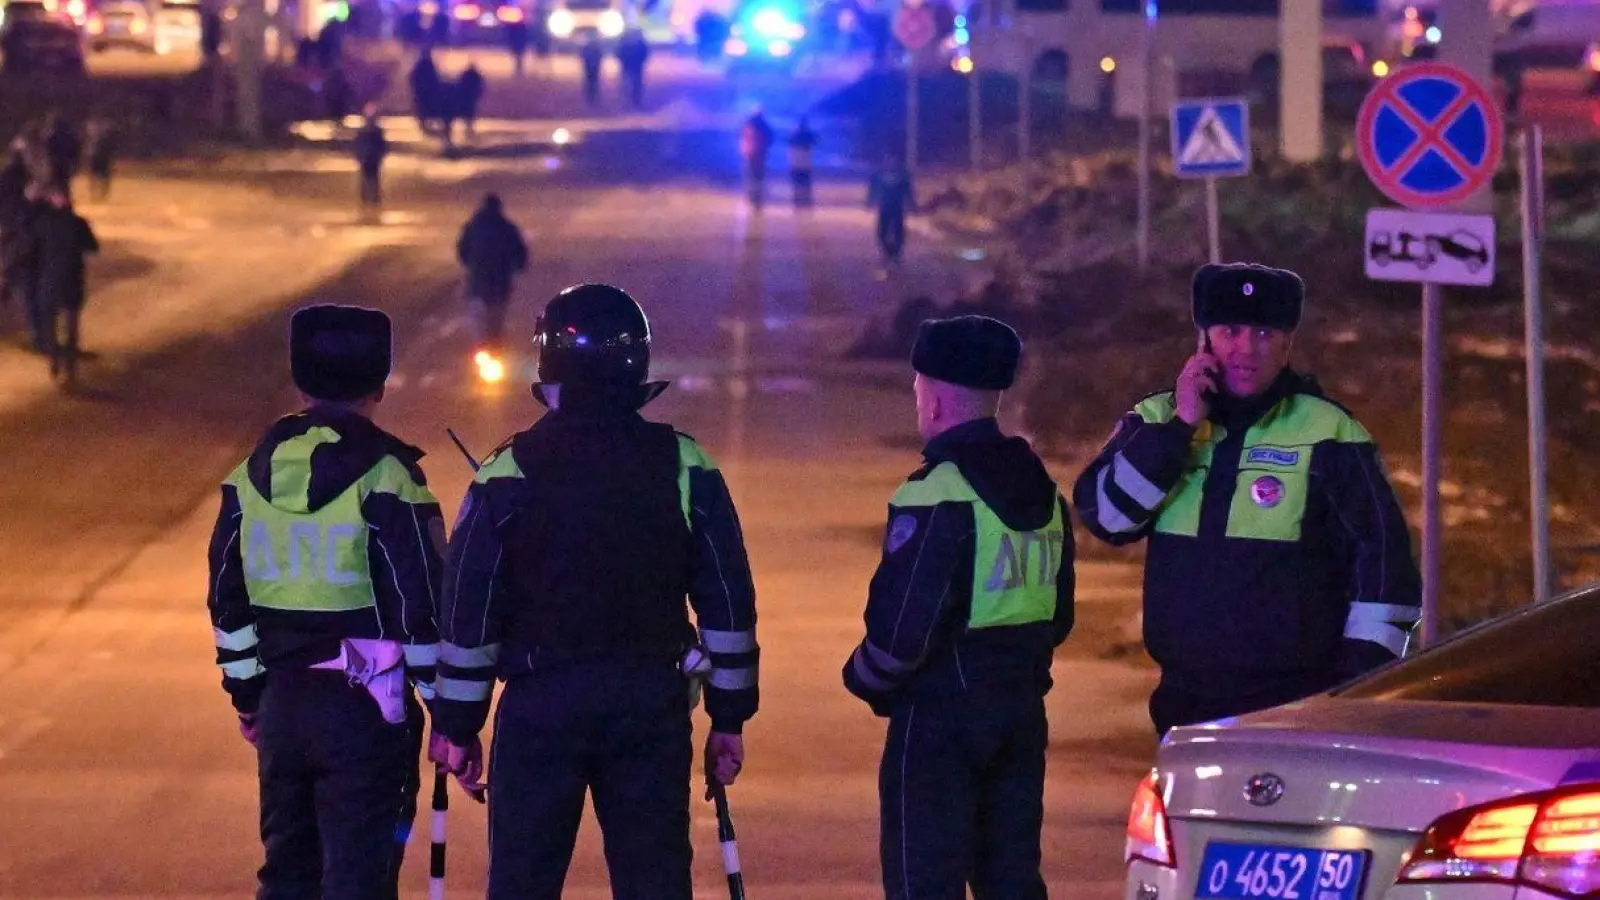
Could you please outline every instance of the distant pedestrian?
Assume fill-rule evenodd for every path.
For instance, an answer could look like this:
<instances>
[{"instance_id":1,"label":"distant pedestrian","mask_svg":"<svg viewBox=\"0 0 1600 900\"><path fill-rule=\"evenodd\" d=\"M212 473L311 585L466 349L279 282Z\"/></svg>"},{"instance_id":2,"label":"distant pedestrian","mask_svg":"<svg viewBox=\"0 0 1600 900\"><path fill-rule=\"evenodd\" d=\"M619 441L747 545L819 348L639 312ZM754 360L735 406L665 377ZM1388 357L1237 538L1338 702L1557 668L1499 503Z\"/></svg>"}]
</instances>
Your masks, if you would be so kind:
<instances>
[{"instance_id":1,"label":"distant pedestrian","mask_svg":"<svg viewBox=\"0 0 1600 900\"><path fill-rule=\"evenodd\" d=\"M741 131L740 150L746 166L748 196L751 204L758 209L764 204L765 179L768 157L774 138L774 131L766 120L762 111L758 109L746 121Z\"/></svg>"},{"instance_id":2,"label":"distant pedestrian","mask_svg":"<svg viewBox=\"0 0 1600 900\"><path fill-rule=\"evenodd\" d=\"M431 123L436 121L439 115L441 88L441 77L429 51L423 50L409 75L409 84L412 92L414 113L420 129L425 133L429 131Z\"/></svg>"},{"instance_id":3,"label":"distant pedestrian","mask_svg":"<svg viewBox=\"0 0 1600 900\"><path fill-rule=\"evenodd\" d=\"M504 29L509 51L512 57L514 73L518 79L525 75L524 60L529 48L529 24L523 19L505 24Z\"/></svg>"},{"instance_id":4,"label":"distant pedestrian","mask_svg":"<svg viewBox=\"0 0 1600 900\"><path fill-rule=\"evenodd\" d=\"M349 113L350 97L350 86L342 66L336 65L328 71L323 81L323 95L325 111L330 124L335 129L342 127L344 120Z\"/></svg>"},{"instance_id":5,"label":"distant pedestrian","mask_svg":"<svg viewBox=\"0 0 1600 900\"><path fill-rule=\"evenodd\" d=\"M87 160L91 183L91 198L97 201L103 201L108 198L111 187L116 151L116 134L113 124L104 119L95 119L89 125L87 135Z\"/></svg>"},{"instance_id":6,"label":"distant pedestrian","mask_svg":"<svg viewBox=\"0 0 1600 900\"><path fill-rule=\"evenodd\" d=\"M898 152L889 152L884 165L873 177L869 188L868 205L877 210L876 237L883 259L889 263L898 263L903 252L906 234L906 214L916 211L915 193L911 175Z\"/></svg>"},{"instance_id":7,"label":"distant pedestrian","mask_svg":"<svg viewBox=\"0 0 1600 900\"><path fill-rule=\"evenodd\" d=\"M476 138L475 124L481 102L485 93L485 80L475 63L470 62L457 81L455 94L459 102L459 113L464 122L468 138Z\"/></svg>"},{"instance_id":8,"label":"distant pedestrian","mask_svg":"<svg viewBox=\"0 0 1600 900\"><path fill-rule=\"evenodd\" d=\"M52 187L44 195L44 202L32 224L38 255L38 304L46 319L46 347L50 356L52 378L64 378L69 388L77 382L77 363L80 355L79 328L80 315L86 299L85 256L100 249L97 240L88 222L74 211L67 194L58 187Z\"/></svg>"},{"instance_id":9,"label":"distant pedestrian","mask_svg":"<svg viewBox=\"0 0 1600 900\"><path fill-rule=\"evenodd\" d=\"M456 151L454 136L455 122L462 116L463 100L460 83L441 79L438 90L438 117L442 154L448 158L454 158Z\"/></svg>"},{"instance_id":10,"label":"distant pedestrian","mask_svg":"<svg viewBox=\"0 0 1600 900\"><path fill-rule=\"evenodd\" d=\"M515 274L525 269L528 262L528 249L520 230L504 214L500 196L490 193L485 196L481 204L463 228L457 243L458 259L466 271L468 297L479 315L482 341L489 349L502 350L505 323Z\"/></svg>"},{"instance_id":11,"label":"distant pedestrian","mask_svg":"<svg viewBox=\"0 0 1600 900\"><path fill-rule=\"evenodd\" d=\"M605 55L604 49L598 38L591 36L581 49L585 99L590 106L598 106L600 99L600 83Z\"/></svg>"},{"instance_id":12,"label":"distant pedestrian","mask_svg":"<svg viewBox=\"0 0 1600 900\"><path fill-rule=\"evenodd\" d=\"M552 38L548 24L550 10L546 2L536 2L533 8L532 14L531 35L533 52L543 65L550 55L552 50Z\"/></svg>"},{"instance_id":13,"label":"distant pedestrian","mask_svg":"<svg viewBox=\"0 0 1600 900\"><path fill-rule=\"evenodd\" d=\"M382 204L381 182L381 169L388 152L388 144L384 130L379 122L374 109L369 107L363 124L357 133L353 148L360 172L360 197L364 207L373 208Z\"/></svg>"},{"instance_id":14,"label":"distant pedestrian","mask_svg":"<svg viewBox=\"0 0 1600 900\"><path fill-rule=\"evenodd\" d=\"M724 53L724 47L728 34L728 24L726 18L708 7L701 10L694 22L697 54L702 61L710 61L718 58Z\"/></svg>"},{"instance_id":15,"label":"distant pedestrian","mask_svg":"<svg viewBox=\"0 0 1600 900\"><path fill-rule=\"evenodd\" d=\"M802 116L796 129L789 138L789 162L794 206L799 207L810 207L813 203L812 181L814 160L813 155L816 142L816 134L810 128L807 117Z\"/></svg>"},{"instance_id":16,"label":"distant pedestrian","mask_svg":"<svg viewBox=\"0 0 1600 900\"><path fill-rule=\"evenodd\" d=\"M621 69L623 89L634 108L643 108L644 73L650 52L648 44L642 32L635 30L628 33L620 40L615 52Z\"/></svg>"},{"instance_id":17,"label":"distant pedestrian","mask_svg":"<svg viewBox=\"0 0 1600 900\"><path fill-rule=\"evenodd\" d=\"M61 188L66 195L70 197L71 183L81 164L83 146L77 128L59 112L52 112L46 119L44 146L45 155L49 170L45 178L51 186Z\"/></svg>"}]
</instances>

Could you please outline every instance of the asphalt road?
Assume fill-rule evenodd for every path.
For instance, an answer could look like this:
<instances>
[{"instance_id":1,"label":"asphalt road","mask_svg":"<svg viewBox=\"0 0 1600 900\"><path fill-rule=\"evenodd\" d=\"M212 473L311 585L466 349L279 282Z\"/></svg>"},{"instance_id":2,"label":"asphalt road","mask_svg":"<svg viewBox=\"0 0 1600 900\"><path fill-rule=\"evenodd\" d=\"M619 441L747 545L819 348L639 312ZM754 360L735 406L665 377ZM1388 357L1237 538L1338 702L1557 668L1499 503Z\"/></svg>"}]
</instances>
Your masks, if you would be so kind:
<instances>
[{"instance_id":1,"label":"asphalt road","mask_svg":"<svg viewBox=\"0 0 1600 900\"><path fill-rule=\"evenodd\" d=\"M818 208L799 214L780 201L753 215L739 197L734 135L715 120L690 123L654 112L610 123L556 105L553 116L503 126L532 136L569 125L574 139L562 148L515 140L505 153L442 161L424 148L397 156L383 218L355 216L353 175L312 141L305 149L139 171L92 217L149 267L124 271L87 315L92 360L83 394L61 397L39 381L36 359L13 347L0 348L0 383L21 400L0 407L0 696L0 898L214 898L248 895L259 858L253 761L217 684L205 611L205 541L215 513L215 484L272 418L294 408L283 351L287 308L316 298L386 308L398 322L397 367L378 421L430 451L423 465L451 515L471 475L443 433L451 425L480 453L537 417L524 358L504 385L481 385L471 367L472 329L450 254L456 230L484 190L497 190L530 237L534 263L518 285L512 333L526 335L544 298L575 281L610 280L640 297L655 327L654 375L674 384L648 411L696 435L726 470L749 540L761 610L763 710L749 727L746 773L732 793L750 894L758 898L877 897L875 770L884 727L839 687L838 669L859 637L865 588L876 560L887 497L918 461L908 367L847 359L845 348L899 299L921 292L945 297L981 272L963 251L916 232L904 270L884 274L875 258L859 180L841 171L821 185ZM1046 872L1057 897L1118 896L1122 831L1132 787L1153 751L1143 710L1148 670L1098 658L1080 640L1057 660L1046 820ZM1080 616L1088 629L1127 621L1137 601L1137 574L1121 566L1080 567ZM451 897L481 896L484 862L483 810L458 800L452 819ZM606 896L600 840L589 822L568 882L574 899ZM724 896L708 806L694 815L701 896ZM417 831L404 879L406 896L421 896L426 876L425 828ZM496 79L490 89L506 97L533 87Z\"/></svg>"}]
</instances>

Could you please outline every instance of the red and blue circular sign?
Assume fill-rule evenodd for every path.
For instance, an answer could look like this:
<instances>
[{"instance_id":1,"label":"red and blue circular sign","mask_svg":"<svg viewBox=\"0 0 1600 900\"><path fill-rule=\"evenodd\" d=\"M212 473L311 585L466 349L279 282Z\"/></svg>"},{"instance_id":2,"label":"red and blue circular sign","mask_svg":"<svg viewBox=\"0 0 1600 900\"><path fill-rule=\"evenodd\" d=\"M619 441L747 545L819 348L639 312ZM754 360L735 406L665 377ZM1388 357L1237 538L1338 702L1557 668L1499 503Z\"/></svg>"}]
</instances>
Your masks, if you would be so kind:
<instances>
[{"instance_id":1,"label":"red and blue circular sign","mask_svg":"<svg viewBox=\"0 0 1600 900\"><path fill-rule=\"evenodd\" d=\"M1451 207L1465 200L1489 184L1502 157L1503 123L1494 97L1472 77L1456 67L1436 62L1407 66L1378 84L1365 98L1357 119L1356 140L1361 163L1373 183L1390 198L1408 208L1427 210Z\"/></svg>"}]
</instances>

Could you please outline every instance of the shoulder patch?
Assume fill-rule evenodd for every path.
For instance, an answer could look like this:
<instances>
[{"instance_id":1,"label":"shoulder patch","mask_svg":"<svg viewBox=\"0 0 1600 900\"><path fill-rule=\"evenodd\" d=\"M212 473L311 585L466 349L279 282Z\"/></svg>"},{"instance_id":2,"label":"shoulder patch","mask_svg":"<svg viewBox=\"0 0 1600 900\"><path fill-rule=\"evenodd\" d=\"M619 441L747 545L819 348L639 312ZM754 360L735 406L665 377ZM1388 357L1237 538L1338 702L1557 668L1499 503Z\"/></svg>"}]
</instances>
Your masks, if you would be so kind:
<instances>
[{"instance_id":1,"label":"shoulder patch","mask_svg":"<svg viewBox=\"0 0 1600 900\"><path fill-rule=\"evenodd\" d=\"M900 514L895 517L890 524L886 539L885 548L887 553L893 554L903 547L916 533L918 526L917 518L909 514Z\"/></svg>"}]
</instances>

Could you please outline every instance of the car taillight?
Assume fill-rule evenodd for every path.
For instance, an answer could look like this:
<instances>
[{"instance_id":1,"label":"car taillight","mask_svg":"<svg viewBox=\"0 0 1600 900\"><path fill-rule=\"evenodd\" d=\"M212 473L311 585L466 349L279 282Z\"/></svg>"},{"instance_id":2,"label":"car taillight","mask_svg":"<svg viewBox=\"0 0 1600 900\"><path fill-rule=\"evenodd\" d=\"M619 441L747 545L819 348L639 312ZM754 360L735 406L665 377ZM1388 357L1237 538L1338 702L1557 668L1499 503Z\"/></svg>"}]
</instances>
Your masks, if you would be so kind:
<instances>
[{"instance_id":1,"label":"car taillight","mask_svg":"<svg viewBox=\"0 0 1600 900\"><path fill-rule=\"evenodd\" d=\"M1153 771L1139 783L1133 798L1126 831L1125 861L1140 859L1163 866L1175 866L1170 829L1163 799L1160 792L1161 782L1157 772Z\"/></svg>"},{"instance_id":2,"label":"car taillight","mask_svg":"<svg viewBox=\"0 0 1600 900\"><path fill-rule=\"evenodd\" d=\"M86 26L87 30L90 35L101 35L104 31L104 23L102 18L97 13L89 18Z\"/></svg>"},{"instance_id":3,"label":"car taillight","mask_svg":"<svg viewBox=\"0 0 1600 900\"><path fill-rule=\"evenodd\" d=\"M1447 814L1430 825L1397 878L1398 882L1494 881L1531 886L1576 898L1600 894L1600 786L1590 784L1508 799Z\"/></svg>"},{"instance_id":4,"label":"car taillight","mask_svg":"<svg viewBox=\"0 0 1600 900\"><path fill-rule=\"evenodd\" d=\"M511 6L502 6L497 9L496 16L501 22L509 24L515 24L524 21L525 16L523 12L519 7Z\"/></svg>"},{"instance_id":5,"label":"car taillight","mask_svg":"<svg viewBox=\"0 0 1600 900\"><path fill-rule=\"evenodd\" d=\"M481 14L481 10L476 4L468 3L464 3L454 7L454 16L457 20L464 21L472 21L477 19Z\"/></svg>"}]
</instances>

